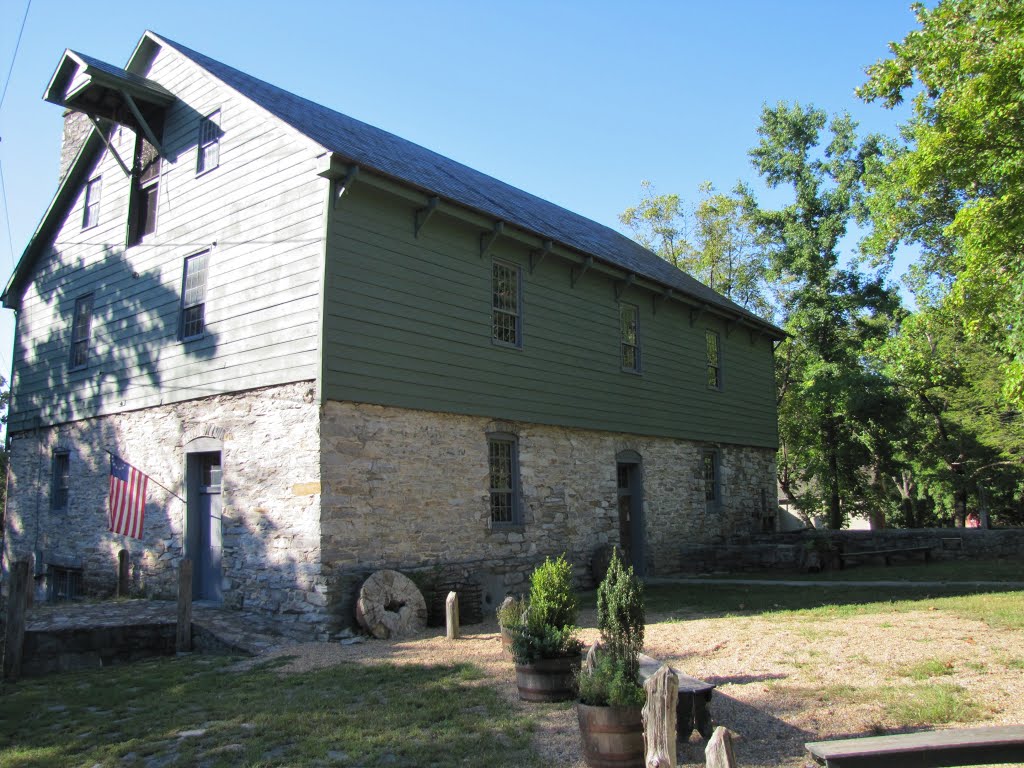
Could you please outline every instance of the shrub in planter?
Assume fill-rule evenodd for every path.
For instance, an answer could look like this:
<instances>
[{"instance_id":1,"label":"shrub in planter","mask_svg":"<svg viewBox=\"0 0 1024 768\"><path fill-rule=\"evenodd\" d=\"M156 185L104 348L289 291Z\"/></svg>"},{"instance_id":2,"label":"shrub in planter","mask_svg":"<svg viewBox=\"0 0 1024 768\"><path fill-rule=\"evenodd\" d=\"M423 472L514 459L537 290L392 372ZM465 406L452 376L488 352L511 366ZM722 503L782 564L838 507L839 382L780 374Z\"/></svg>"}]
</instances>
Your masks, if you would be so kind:
<instances>
[{"instance_id":1,"label":"shrub in planter","mask_svg":"<svg viewBox=\"0 0 1024 768\"><path fill-rule=\"evenodd\" d=\"M579 699L577 710L586 763L594 768L610 766L644 766L643 726L641 710L647 696L639 678L639 657L643 647L645 616L642 588L631 567L625 567L614 551L607 573L597 591L598 625L601 632L601 644L595 646L586 666L578 676Z\"/></svg>"},{"instance_id":2,"label":"shrub in planter","mask_svg":"<svg viewBox=\"0 0 1024 768\"><path fill-rule=\"evenodd\" d=\"M581 645L575 623L578 613L578 601L572 589L571 568L563 555L556 560L546 559L544 563L536 568L531 578L531 588L527 604L518 621L506 627L512 638L511 651L515 661L520 698L532 701L555 701L572 699L575 694L574 676L579 667Z\"/></svg>"},{"instance_id":3,"label":"shrub in planter","mask_svg":"<svg viewBox=\"0 0 1024 768\"><path fill-rule=\"evenodd\" d=\"M511 652L512 634L510 628L522 622L524 612L527 607L527 602L523 597L507 596L496 611L503 650Z\"/></svg>"}]
</instances>

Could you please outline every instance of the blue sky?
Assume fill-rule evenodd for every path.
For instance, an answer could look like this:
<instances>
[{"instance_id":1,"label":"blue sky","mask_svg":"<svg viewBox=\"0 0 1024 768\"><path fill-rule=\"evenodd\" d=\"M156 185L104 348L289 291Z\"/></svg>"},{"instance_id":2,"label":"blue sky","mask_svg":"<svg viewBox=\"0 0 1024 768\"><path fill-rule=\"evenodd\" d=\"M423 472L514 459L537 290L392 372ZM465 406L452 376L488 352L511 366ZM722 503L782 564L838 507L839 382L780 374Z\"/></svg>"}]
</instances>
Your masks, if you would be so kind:
<instances>
[{"instance_id":1,"label":"blue sky","mask_svg":"<svg viewBox=\"0 0 1024 768\"><path fill-rule=\"evenodd\" d=\"M619 213L639 200L641 180L651 180L657 190L694 198L701 180L729 189L738 179L757 180L748 159L763 104L786 100L852 113L864 130L894 134L898 116L857 100L853 89L862 82L864 67L887 54L889 42L902 39L916 24L905 0L677 2L431 2L231 2L180 0L164 4L105 0L100 4L62 0L32 0L6 96L0 108L0 157L8 211L0 207L0 272L5 282L56 190L62 120L60 109L40 99L65 47L123 66L146 28L268 81L422 145L617 229ZM0 78L7 78L26 0L1 0L0 5ZM0 309L0 372L9 378L14 313Z\"/></svg>"}]
</instances>

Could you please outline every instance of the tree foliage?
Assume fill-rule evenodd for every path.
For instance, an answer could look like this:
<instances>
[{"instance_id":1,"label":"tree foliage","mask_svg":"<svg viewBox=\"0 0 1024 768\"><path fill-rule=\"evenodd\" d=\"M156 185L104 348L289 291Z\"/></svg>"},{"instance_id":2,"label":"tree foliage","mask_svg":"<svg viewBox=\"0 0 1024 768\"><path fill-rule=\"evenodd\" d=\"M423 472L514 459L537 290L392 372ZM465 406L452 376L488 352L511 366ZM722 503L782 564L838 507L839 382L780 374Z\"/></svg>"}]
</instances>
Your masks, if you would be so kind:
<instances>
[{"instance_id":1,"label":"tree foliage","mask_svg":"<svg viewBox=\"0 0 1024 768\"><path fill-rule=\"evenodd\" d=\"M780 418L780 481L786 494L806 509L828 508L830 527L841 528L843 517L842 495L855 496L863 482L863 469L884 454L884 414L893 406L888 391L863 364L862 349L869 340L885 335L900 302L880 275L869 276L843 264L840 247L850 225L860 210L863 174L868 159L877 156L877 141L858 143L855 124L846 114L831 118L817 108L781 103L763 109L758 144L750 153L754 165L770 188L786 188L793 194L791 203L775 210L760 208L751 191L744 190L745 206L767 250L770 274L783 299L783 327L792 335L780 352L778 375Z\"/></svg>"},{"instance_id":2,"label":"tree foliage","mask_svg":"<svg viewBox=\"0 0 1024 768\"><path fill-rule=\"evenodd\" d=\"M920 28L910 32L902 42L891 44L891 56L867 68L868 80L857 92L862 99L892 108L912 96L912 118L902 129L903 144L890 144L887 164L871 181L872 193L869 202L875 230L869 244L876 255L890 254L899 242L918 242L925 255L917 269L918 281L936 284L948 310L961 319L967 339L989 343L1002 357L996 361L1003 376L1002 393L1011 406L1024 409L1024 213L1024 99L1021 94L1024 65L1024 5L1017 0L941 0L932 10L918 3L913 6Z\"/></svg>"}]
</instances>

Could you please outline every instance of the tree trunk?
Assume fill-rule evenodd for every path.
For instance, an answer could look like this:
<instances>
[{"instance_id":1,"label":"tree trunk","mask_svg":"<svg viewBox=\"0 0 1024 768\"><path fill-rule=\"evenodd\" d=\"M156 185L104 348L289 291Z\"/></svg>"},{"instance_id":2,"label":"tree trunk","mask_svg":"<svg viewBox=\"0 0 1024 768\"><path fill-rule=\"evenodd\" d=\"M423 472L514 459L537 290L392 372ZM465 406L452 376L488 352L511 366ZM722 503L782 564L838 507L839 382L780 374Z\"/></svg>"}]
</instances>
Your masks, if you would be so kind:
<instances>
[{"instance_id":1,"label":"tree trunk","mask_svg":"<svg viewBox=\"0 0 1024 768\"><path fill-rule=\"evenodd\" d=\"M829 471L828 483L829 499L828 511L829 529L838 530L842 528L843 518L840 500L838 447L838 440L836 423L834 418L829 418L826 422L825 437Z\"/></svg>"}]
</instances>

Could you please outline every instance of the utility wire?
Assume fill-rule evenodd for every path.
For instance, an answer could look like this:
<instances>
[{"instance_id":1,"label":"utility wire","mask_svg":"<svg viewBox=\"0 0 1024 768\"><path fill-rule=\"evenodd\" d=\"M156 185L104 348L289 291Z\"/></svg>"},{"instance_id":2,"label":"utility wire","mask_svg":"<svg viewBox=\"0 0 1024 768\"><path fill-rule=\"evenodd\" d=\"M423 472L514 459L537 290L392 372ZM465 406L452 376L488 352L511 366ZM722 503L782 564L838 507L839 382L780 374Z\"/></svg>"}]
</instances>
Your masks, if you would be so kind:
<instances>
[{"instance_id":1,"label":"utility wire","mask_svg":"<svg viewBox=\"0 0 1024 768\"><path fill-rule=\"evenodd\" d=\"M2 93L0 93L0 107L2 107L11 79L16 60L30 8L32 0L28 0L19 30L10 66L6 78Z\"/></svg>"}]
</instances>

